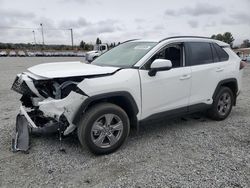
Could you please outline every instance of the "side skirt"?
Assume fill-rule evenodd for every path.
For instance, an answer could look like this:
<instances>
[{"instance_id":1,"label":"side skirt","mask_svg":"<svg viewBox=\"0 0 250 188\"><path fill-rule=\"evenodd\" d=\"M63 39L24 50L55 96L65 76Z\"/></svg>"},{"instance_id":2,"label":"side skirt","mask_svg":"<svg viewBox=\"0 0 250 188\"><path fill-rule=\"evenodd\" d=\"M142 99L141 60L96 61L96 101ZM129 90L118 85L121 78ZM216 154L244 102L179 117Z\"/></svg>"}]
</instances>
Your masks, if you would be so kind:
<instances>
[{"instance_id":1,"label":"side skirt","mask_svg":"<svg viewBox=\"0 0 250 188\"><path fill-rule=\"evenodd\" d=\"M155 114L151 115L148 117L139 121L139 124L142 124L148 121L153 121L163 119L171 119L185 115L192 114L192 113L204 111L208 109L213 105L210 104L201 103L193 105L186 107L184 107L176 109L163 112L162 112Z\"/></svg>"}]
</instances>

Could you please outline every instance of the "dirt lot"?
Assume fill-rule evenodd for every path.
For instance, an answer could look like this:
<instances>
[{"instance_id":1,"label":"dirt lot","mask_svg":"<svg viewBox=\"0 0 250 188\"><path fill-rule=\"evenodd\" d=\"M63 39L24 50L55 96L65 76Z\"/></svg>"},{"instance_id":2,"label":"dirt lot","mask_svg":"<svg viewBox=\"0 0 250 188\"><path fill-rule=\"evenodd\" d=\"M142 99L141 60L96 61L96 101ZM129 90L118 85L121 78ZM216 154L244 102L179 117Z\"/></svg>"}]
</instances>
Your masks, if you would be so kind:
<instances>
[{"instance_id":1,"label":"dirt lot","mask_svg":"<svg viewBox=\"0 0 250 188\"><path fill-rule=\"evenodd\" d=\"M220 122L216 122L203 117L192 116L170 120L166 120L158 123L150 122L142 126L138 136L132 131L125 145L115 153L105 156L95 156L81 148L77 138L71 136L63 140L63 146L67 153L59 152L59 142L57 136L51 137L32 137L30 154L12 153L10 149L11 138L19 105L19 95L10 90L11 85L16 75L31 66L42 62L79 60L82 58L35 58L0 58L0 118L1 122L0 127L0 187L123 187L236 187L250 187L250 65L245 69L242 92L238 99L238 103L227 120Z\"/></svg>"}]
</instances>

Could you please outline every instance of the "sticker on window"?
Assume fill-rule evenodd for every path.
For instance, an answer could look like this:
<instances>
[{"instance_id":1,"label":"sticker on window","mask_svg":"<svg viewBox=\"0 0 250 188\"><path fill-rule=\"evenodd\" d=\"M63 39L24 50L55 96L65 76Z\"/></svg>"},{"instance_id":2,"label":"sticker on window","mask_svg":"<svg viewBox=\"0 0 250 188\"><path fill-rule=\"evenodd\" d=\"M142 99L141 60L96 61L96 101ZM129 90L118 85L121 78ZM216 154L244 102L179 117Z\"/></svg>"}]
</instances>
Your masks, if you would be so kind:
<instances>
[{"instance_id":1,"label":"sticker on window","mask_svg":"<svg viewBox=\"0 0 250 188\"><path fill-rule=\"evenodd\" d=\"M140 46L135 46L134 49L141 50L147 50L151 48L151 46L139 45Z\"/></svg>"}]
</instances>

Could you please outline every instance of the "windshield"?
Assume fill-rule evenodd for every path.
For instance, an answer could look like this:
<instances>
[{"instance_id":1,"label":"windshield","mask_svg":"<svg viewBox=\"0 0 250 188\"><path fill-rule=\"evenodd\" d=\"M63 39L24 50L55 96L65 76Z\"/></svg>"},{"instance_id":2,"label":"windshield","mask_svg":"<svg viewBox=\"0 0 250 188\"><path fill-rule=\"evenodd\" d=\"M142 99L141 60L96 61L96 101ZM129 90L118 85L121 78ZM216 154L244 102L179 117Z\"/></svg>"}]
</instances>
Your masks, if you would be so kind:
<instances>
[{"instance_id":1,"label":"windshield","mask_svg":"<svg viewBox=\"0 0 250 188\"><path fill-rule=\"evenodd\" d=\"M124 68L131 67L135 64L149 51L158 43L154 42L126 42L128 43L120 44L120 45L105 53L92 62L92 64L96 65L105 66L126 67Z\"/></svg>"}]
</instances>

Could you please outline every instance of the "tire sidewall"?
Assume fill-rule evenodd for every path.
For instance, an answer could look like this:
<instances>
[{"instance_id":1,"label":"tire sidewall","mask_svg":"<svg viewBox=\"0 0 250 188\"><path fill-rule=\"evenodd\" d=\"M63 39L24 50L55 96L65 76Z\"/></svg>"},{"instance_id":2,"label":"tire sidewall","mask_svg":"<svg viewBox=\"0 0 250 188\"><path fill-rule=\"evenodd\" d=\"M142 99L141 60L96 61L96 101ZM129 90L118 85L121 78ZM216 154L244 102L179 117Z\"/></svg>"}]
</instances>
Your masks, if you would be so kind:
<instances>
[{"instance_id":1,"label":"tire sidewall","mask_svg":"<svg viewBox=\"0 0 250 188\"><path fill-rule=\"evenodd\" d=\"M84 141L87 146L93 153L98 154L107 154L112 152L119 148L123 143L126 139L129 133L129 120L126 113L120 108L119 107L114 105L106 107L104 105L102 106L100 105L96 107L95 111L86 121L87 122L83 122L85 127L84 134L82 134L84 137ZM123 124L123 131L121 136L118 142L112 146L107 148L101 148L95 145L92 140L91 137L91 133L92 127L95 121L103 115L105 114L114 114L118 116L121 120ZM99 109L97 108L100 107Z\"/></svg>"},{"instance_id":2,"label":"tire sidewall","mask_svg":"<svg viewBox=\"0 0 250 188\"><path fill-rule=\"evenodd\" d=\"M228 117L228 116L230 113L231 112L234 101L233 93L232 93L231 89L230 89L226 87L222 87L219 91L216 96L215 101L213 105L213 110L218 120L223 120ZM231 99L231 103L230 107L228 111L225 115L222 115L219 113L217 108L219 100L222 94L223 95L224 93L228 93L229 94Z\"/></svg>"}]
</instances>

